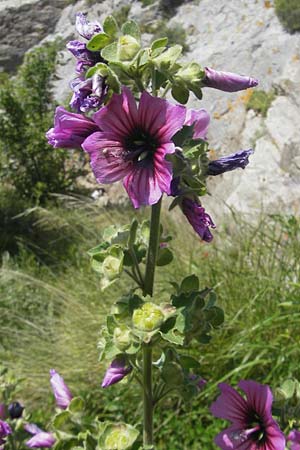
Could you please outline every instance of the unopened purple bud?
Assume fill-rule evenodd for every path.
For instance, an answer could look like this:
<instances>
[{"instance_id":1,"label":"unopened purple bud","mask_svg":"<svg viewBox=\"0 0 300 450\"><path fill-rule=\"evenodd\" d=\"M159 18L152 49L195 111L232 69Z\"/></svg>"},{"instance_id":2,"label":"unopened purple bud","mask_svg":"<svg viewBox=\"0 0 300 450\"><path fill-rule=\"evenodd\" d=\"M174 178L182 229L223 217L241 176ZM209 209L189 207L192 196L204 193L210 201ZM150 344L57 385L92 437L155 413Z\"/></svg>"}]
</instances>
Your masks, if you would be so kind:
<instances>
[{"instance_id":1,"label":"unopened purple bud","mask_svg":"<svg viewBox=\"0 0 300 450\"><path fill-rule=\"evenodd\" d=\"M82 12L80 12L76 14L76 29L79 34L83 37L88 40L90 40L94 34L101 33L103 30L101 26L98 22L89 22L87 19L87 14Z\"/></svg>"},{"instance_id":2,"label":"unopened purple bud","mask_svg":"<svg viewBox=\"0 0 300 450\"><path fill-rule=\"evenodd\" d=\"M251 149L247 150L244 150L209 162L207 174L214 176L219 175L225 172L231 171L240 168L245 169L249 162L249 156L255 152Z\"/></svg>"},{"instance_id":3,"label":"unopened purple bud","mask_svg":"<svg viewBox=\"0 0 300 450\"><path fill-rule=\"evenodd\" d=\"M204 86L213 88L228 92L234 92L254 87L258 85L258 80L247 76L243 76L233 73L229 72L217 71L213 69L206 67L205 70L205 77L203 81Z\"/></svg>"},{"instance_id":4,"label":"unopened purple bud","mask_svg":"<svg viewBox=\"0 0 300 450\"><path fill-rule=\"evenodd\" d=\"M50 372L50 377L51 375L50 381L52 388L56 401L57 406L62 409L66 409L69 405L72 399L72 396L70 391L68 387L65 383L62 377L53 369L51 369Z\"/></svg>"},{"instance_id":5,"label":"unopened purple bud","mask_svg":"<svg viewBox=\"0 0 300 450\"><path fill-rule=\"evenodd\" d=\"M43 431L36 434L24 444L30 448L50 448L55 444L56 440L53 434L52 433L44 432Z\"/></svg>"},{"instance_id":6,"label":"unopened purple bud","mask_svg":"<svg viewBox=\"0 0 300 450\"><path fill-rule=\"evenodd\" d=\"M108 387L120 381L127 375L131 372L132 368L131 366L126 366L126 362L125 358L121 356L114 359L109 367L106 372L101 386L104 388Z\"/></svg>"},{"instance_id":7,"label":"unopened purple bud","mask_svg":"<svg viewBox=\"0 0 300 450\"><path fill-rule=\"evenodd\" d=\"M8 407L8 409L9 415L11 419L17 419L21 417L23 412L24 408L19 402L12 402Z\"/></svg>"},{"instance_id":8,"label":"unopened purple bud","mask_svg":"<svg viewBox=\"0 0 300 450\"><path fill-rule=\"evenodd\" d=\"M182 203L182 210L187 219L201 239L207 242L211 242L213 238L209 228L214 228L216 227L211 218L205 211L205 210L198 202L187 197L184 197Z\"/></svg>"}]
</instances>

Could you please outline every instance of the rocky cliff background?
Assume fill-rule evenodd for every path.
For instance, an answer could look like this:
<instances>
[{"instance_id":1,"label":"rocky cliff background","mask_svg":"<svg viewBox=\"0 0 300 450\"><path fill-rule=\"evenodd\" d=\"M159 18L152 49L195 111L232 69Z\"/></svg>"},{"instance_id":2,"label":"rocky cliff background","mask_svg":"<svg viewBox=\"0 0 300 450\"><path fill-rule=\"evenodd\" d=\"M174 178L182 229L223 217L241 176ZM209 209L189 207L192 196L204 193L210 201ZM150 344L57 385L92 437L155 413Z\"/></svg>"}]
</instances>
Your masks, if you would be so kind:
<instances>
[{"instance_id":1,"label":"rocky cliff background","mask_svg":"<svg viewBox=\"0 0 300 450\"><path fill-rule=\"evenodd\" d=\"M0 68L13 74L26 51L42 42L60 37L65 41L75 38L74 29L75 13L80 10L89 11L89 15L100 19L107 14L124 12L143 24L145 42L149 39L155 23L160 20L174 29L182 27L186 33L186 58L214 68L250 75L259 79L259 96L250 90L234 94L221 93L212 89L205 89L202 102L191 99L189 106L207 108L212 118L208 137L211 145L213 158L251 147L256 150L247 169L225 174L210 182L209 188L213 196L204 200L205 206L214 217L224 210L224 206L248 213L257 214L261 212L299 214L300 206L300 34L291 34L284 30L275 12L273 1L262 0L209 0L187 1L177 7L177 1L170 1L167 16L163 14L158 2L125 0L82 1L58 0L0 0ZM62 51L58 58L57 79L55 83L55 94L59 102L69 96L68 81L73 78L74 61L67 51ZM114 188L109 195L117 195Z\"/></svg>"}]
</instances>

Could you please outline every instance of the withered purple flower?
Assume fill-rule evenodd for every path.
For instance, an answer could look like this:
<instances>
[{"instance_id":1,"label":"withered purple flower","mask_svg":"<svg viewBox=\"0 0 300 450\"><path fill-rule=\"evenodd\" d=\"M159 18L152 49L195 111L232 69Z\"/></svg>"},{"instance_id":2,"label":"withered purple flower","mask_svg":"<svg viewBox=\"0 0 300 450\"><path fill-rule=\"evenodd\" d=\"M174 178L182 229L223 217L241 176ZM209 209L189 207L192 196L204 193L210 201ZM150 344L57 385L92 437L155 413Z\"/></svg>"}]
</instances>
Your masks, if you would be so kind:
<instances>
[{"instance_id":1,"label":"withered purple flower","mask_svg":"<svg viewBox=\"0 0 300 450\"><path fill-rule=\"evenodd\" d=\"M42 430L35 424L31 424L29 423L24 426L25 430L29 433L33 435L33 437L26 442L25 445L30 448L50 448L55 444L56 440L53 434Z\"/></svg>"},{"instance_id":2,"label":"withered purple flower","mask_svg":"<svg viewBox=\"0 0 300 450\"><path fill-rule=\"evenodd\" d=\"M245 169L249 162L249 156L255 152L251 149L247 150L243 150L233 154L231 154L209 162L207 174L213 176L219 175L226 172L234 170L237 168Z\"/></svg>"},{"instance_id":3,"label":"withered purple flower","mask_svg":"<svg viewBox=\"0 0 300 450\"><path fill-rule=\"evenodd\" d=\"M215 228L216 226L209 215L201 205L196 199L192 199L188 197L183 197L181 205L181 209L189 222L195 231L201 238L203 240L207 242L212 242L213 236L211 233L210 228Z\"/></svg>"},{"instance_id":4,"label":"withered purple flower","mask_svg":"<svg viewBox=\"0 0 300 450\"><path fill-rule=\"evenodd\" d=\"M132 367L127 365L126 362L125 358L122 356L120 356L115 359L114 359L109 367L106 372L104 378L102 382L102 388L105 388L117 383L120 381L127 375L131 372L132 368Z\"/></svg>"},{"instance_id":5,"label":"withered purple flower","mask_svg":"<svg viewBox=\"0 0 300 450\"><path fill-rule=\"evenodd\" d=\"M204 86L213 88L228 92L234 92L254 87L258 85L258 81L255 79L247 76L243 76L233 73L229 72L217 71L211 68L205 67L205 77L203 81Z\"/></svg>"}]
</instances>

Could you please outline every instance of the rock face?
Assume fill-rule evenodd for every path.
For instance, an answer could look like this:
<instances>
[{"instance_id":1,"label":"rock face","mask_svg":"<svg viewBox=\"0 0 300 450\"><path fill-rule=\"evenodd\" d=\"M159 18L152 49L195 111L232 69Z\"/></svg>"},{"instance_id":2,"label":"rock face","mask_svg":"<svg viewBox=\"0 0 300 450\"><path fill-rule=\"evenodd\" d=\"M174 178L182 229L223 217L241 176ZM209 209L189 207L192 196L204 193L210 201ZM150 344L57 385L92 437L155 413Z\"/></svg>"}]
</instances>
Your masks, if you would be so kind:
<instances>
[{"instance_id":1,"label":"rock face","mask_svg":"<svg viewBox=\"0 0 300 450\"><path fill-rule=\"evenodd\" d=\"M272 1L220 0L213 2L209 0L200 0L183 4L169 23L180 23L187 31L190 51L184 58L221 70L225 70L253 76L260 80L259 89L267 91L276 89L276 95L265 117L245 108L251 91L230 94L208 88L204 89L204 97L202 103L191 98L189 106L207 108L212 118L208 138L212 148L211 157L213 158L251 147L256 150L246 171L238 170L212 179L208 184L212 195L203 199L204 205L216 221L225 210L224 205L244 212L257 213L263 210L269 213L300 213L300 129L298 124L300 115L300 34L291 35L284 31L277 18ZM0 63L7 69L13 68L27 49L41 41L59 36L66 40L75 38L74 29L75 13L80 10L90 11L90 17L100 18L124 5L131 5L130 17L150 21L157 17L157 3L144 9L139 1L131 0L106 0L87 6L84 0L76 2L41 0L16 1L0 1L0 34L2 43L0 47ZM69 96L68 81L73 78L74 62L72 56L66 51L61 53L58 74L60 78L55 87L57 97L59 101ZM12 48L9 41L20 44Z\"/></svg>"}]
</instances>

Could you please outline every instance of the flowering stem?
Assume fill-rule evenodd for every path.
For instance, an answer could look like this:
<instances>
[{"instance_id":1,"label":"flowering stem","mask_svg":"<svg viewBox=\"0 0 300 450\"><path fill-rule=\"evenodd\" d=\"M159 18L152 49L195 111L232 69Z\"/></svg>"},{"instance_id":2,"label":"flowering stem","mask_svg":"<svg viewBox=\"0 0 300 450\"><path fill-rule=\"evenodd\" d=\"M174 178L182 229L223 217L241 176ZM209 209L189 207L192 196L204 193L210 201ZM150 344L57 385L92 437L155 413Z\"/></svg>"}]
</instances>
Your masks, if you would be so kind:
<instances>
[{"instance_id":1,"label":"flowering stem","mask_svg":"<svg viewBox=\"0 0 300 450\"><path fill-rule=\"evenodd\" d=\"M153 449L153 416L154 404L152 384L152 349L151 344L145 344L143 346L143 410L144 408L143 417L143 440L144 448ZM160 222L161 200L158 203L152 206L151 213L150 233L145 275L144 280L144 285L143 294L144 296L148 295L153 296L153 290L155 269L159 243L160 229Z\"/></svg>"},{"instance_id":2,"label":"flowering stem","mask_svg":"<svg viewBox=\"0 0 300 450\"><path fill-rule=\"evenodd\" d=\"M143 425L143 440L144 448L150 449L154 449L153 442L153 412L154 406L152 388L152 349L150 344L144 344L143 349L143 388L144 386L143 395L144 416Z\"/></svg>"},{"instance_id":3,"label":"flowering stem","mask_svg":"<svg viewBox=\"0 0 300 450\"><path fill-rule=\"evenodd\" d=\"M144 288L143 293L144 296L148 295L152 296L153 294L154 276L159 243L160 214L161 208L161 198L159 202L152 206L151 215L149 245L147 257L146 267Z\"/></svg>"}]
</instances>

